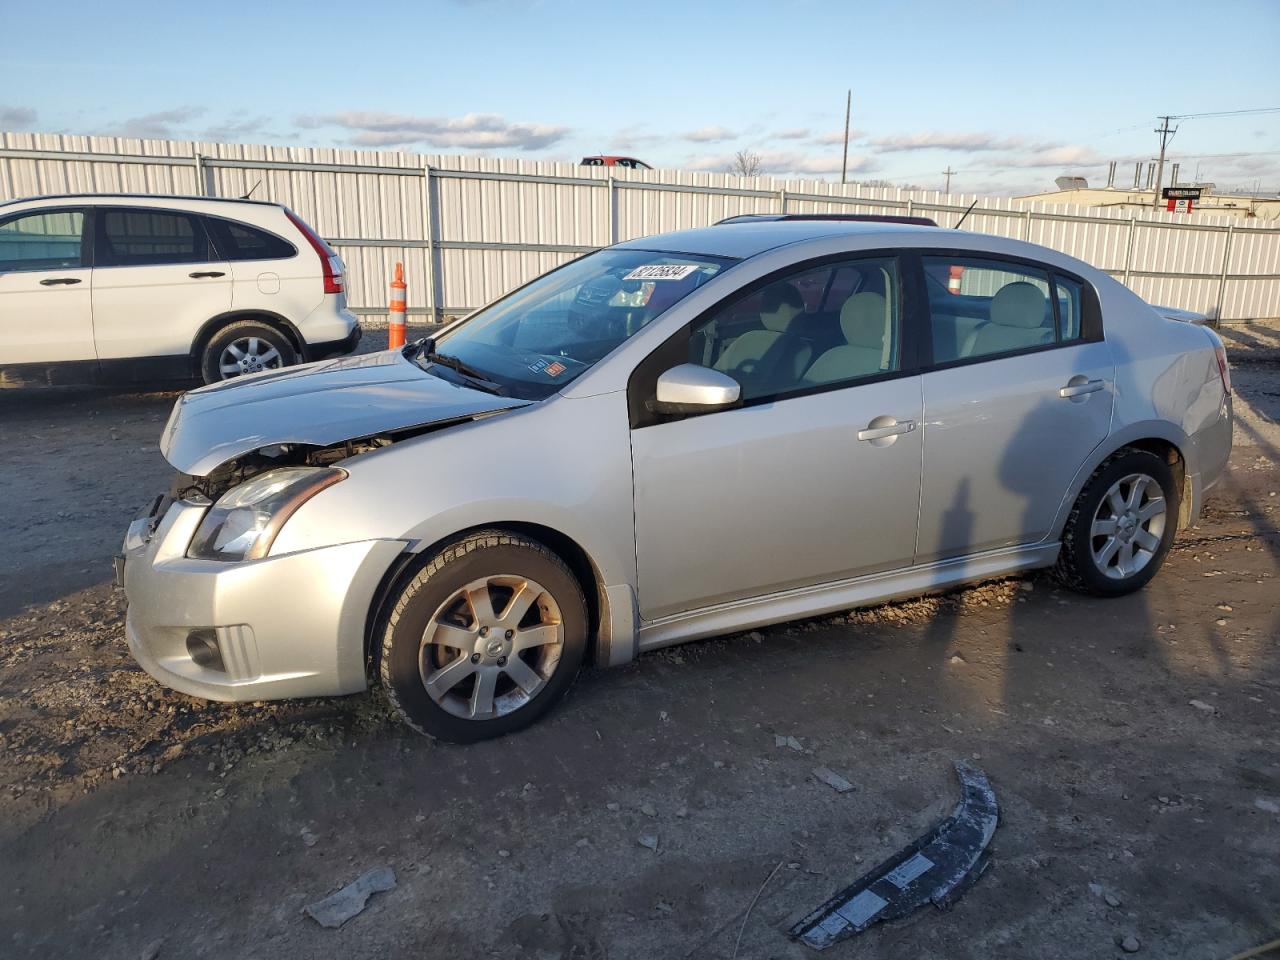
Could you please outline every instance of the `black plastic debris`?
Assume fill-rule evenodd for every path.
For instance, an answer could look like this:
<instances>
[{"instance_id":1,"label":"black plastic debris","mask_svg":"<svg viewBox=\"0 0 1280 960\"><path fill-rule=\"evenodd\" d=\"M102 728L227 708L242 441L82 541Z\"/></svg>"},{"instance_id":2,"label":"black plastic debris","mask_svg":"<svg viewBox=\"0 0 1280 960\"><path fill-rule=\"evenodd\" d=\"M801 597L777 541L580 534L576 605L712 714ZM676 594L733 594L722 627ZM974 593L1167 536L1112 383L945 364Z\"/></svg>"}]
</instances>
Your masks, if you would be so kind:
<instances>
[{"instance_id":1,"label":"black plastic debris","mask_svg":"<svg viewBox=\"0 0 1280 960\"><path fill-rule=\"evenodd\" d=\"M930 901L940 910L948 909L979 879L991 860L987 847L997 826L999 813L996 797L983 771L959 762L955 766L962 790L961 800L951 815L933 827L929 832L858 879L791 928L791 936L818 950L824 949L879 922L898 920Z\"/></svg>"}]
</instances>

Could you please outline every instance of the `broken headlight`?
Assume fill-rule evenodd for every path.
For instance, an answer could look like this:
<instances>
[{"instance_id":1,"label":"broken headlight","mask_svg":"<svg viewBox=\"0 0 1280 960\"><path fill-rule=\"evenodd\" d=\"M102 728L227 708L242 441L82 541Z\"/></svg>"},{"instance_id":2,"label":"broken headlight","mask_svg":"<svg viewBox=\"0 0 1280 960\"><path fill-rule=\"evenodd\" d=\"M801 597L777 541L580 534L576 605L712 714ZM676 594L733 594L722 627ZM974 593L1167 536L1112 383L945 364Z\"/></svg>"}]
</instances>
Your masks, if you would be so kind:
<instances>
[{"instance_id":1,"label":"broken headlight","mask_svg":"<svg viewBox=\"0 0 1280 960\"><path fill-rule=\"evenodd\" d=\"M207 512L186 553L191 558L232 562L256 559L266 556L278 532L293 513L315 494L347 477L347 472L339 468L292 467L276 469L261 474L229 490Z\"/></svg>"}]
</instances>

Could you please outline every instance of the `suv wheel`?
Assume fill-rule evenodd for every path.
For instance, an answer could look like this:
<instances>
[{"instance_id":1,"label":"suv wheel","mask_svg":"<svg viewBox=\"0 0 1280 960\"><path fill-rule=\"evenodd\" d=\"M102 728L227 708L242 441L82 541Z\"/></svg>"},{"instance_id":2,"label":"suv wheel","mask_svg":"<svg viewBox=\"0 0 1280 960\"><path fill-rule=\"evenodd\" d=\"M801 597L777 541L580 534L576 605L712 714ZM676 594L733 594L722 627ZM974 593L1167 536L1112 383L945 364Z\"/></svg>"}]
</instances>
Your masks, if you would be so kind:
<instances>
[{"instance_id":1,"label":"suv wheel","mask_svg":"<svg viewBox=\"0 0 1280 960\"><path fill-rule=\"evenodd\" d=\"M444 548L404 586L387 621L381 643L380 672L384 691L400 718L423 734L453 742L471 742L511 733L535 722L564 695L583 663L588 624L585 600L578 582L560 558L536 541L500 531L481 531Z\"/></svg>"},{"instance_id":2,"label":"suv wheel","mask_svg":"<svg viewBox=\"0 0 1280 960\"><path fill-rule=\"evenodd\" d=\"M1124 448L1102 463L1081 492L1066 525L1056 571L1058 578L1074 590L1101 596L1118 596L1140 589L1156 575L1173 543L1179 511L1179 492L1168 464L1150 452Z\"/></svg>"},{"instance_id":3,"label":"suv wheel","mask_svg":"<svg viewBox=\"0 0 1280 960\"><path fill-rule=\"evenodd\" d=\"M290 366L298 362L298 354L286 336L276 329L258 321L238 321L221 328L208 340L201 357L201 373L206 384L266 370Z\"/></svg>"}]
</instances>

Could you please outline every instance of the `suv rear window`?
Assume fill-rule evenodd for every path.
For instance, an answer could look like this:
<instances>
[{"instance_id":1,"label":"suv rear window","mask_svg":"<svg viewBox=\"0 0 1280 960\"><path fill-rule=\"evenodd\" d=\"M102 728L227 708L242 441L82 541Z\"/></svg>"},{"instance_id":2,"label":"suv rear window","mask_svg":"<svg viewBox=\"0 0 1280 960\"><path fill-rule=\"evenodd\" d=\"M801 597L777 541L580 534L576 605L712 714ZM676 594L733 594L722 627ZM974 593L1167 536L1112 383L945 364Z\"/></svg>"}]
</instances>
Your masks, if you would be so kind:
<instances>
[{"instance_id":1,"label":"suv rear window","mask_svg":"<svg viewBox=\"0 0 1280 960\"><path fill-rule=\"evenodd\" d=\"M210 217L205 217L205 223L221 259L232 261L288 259L298 254L295 246L282 238L268 232L242 223Z\"/></svg>"},{"instance_id":2,"label":"suv rear window","mask_svg":"<svg viewBox=\"0 0 1280 960\"><path fill-rule=\"evenodd\" d=\"M180 212L144 209L106 209L98 213L94 261L96 266L133 266L208 262L210 258L209 242L204 228L197 217Z\"/></svg>"}]
</instances>

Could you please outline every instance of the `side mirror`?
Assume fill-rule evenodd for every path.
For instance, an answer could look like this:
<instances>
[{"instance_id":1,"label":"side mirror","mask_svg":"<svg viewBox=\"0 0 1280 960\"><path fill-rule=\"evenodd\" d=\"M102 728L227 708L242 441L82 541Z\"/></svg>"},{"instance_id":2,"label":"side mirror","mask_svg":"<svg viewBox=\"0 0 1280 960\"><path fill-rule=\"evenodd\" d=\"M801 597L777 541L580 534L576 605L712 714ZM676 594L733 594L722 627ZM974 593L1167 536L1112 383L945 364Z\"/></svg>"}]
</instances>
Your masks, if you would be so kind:
<instances>
[{"instance_id":1,"label":"side mirror","mask_svg":"<svg viewBox=\"0 0 1280 960\"><path fill-rule=\"evenodd\" d=\"M690 363L674 366L659 376L656 386L656 396L648 404L652 412L667 415L696 415L741 406L741 385L730 376L710 368Z\"/></svg>"}]
</instances>

